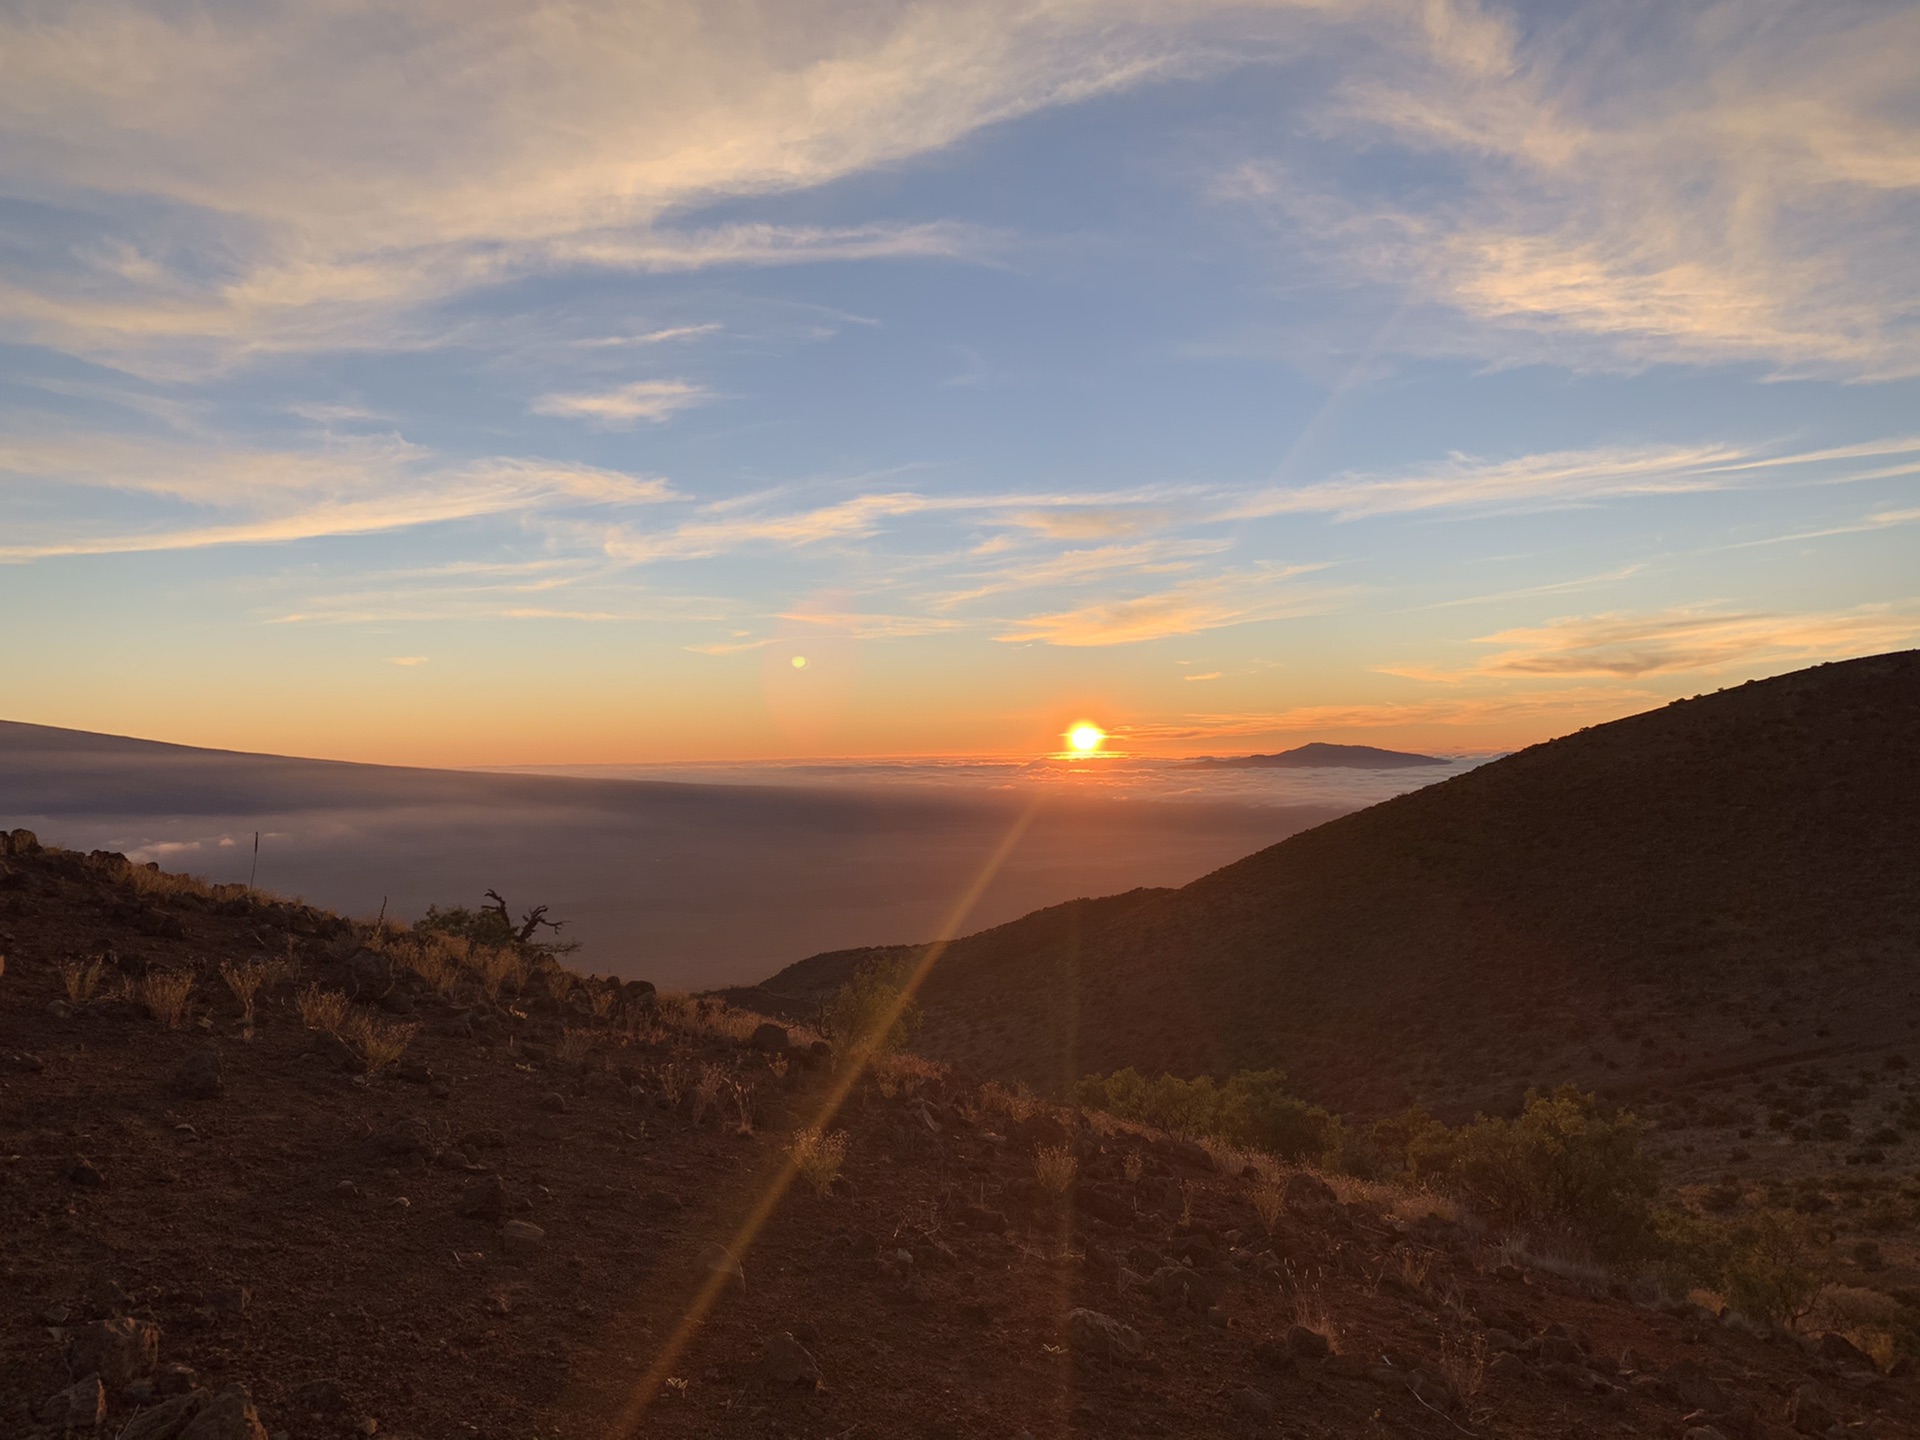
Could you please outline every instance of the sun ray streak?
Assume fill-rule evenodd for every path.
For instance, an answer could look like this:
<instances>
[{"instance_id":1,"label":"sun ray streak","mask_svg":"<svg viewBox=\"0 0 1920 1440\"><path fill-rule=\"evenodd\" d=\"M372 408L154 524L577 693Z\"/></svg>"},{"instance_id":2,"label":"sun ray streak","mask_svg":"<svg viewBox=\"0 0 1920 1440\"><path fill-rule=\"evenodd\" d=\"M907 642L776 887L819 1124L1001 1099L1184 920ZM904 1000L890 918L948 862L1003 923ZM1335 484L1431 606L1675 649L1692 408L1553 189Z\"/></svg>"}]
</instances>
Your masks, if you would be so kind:
<instances>
[{"instance_id":1,"label":"sun ray streak","mask_svg":"<svg viewBox=\"0 0 1920 1440\"><path fill-rule=\"evenodd\" d=\"M896 997L891 1008L878 1021L874 1033L882 1036L892 1029L1030 827L1044 800L1036 796L975 874ZM717 1270L708 1275L648 1369L637 1384L609 1433L617 1440L635 1435L646 1413L733 1277ZM736 1230L727 1248L730 1254L741 1261L798 1175L798 1163L788 1152L770 1183ZM857 1046L843 1064L811 1125L825 1132L866 1070L874 1052Z\"/></svg>"}]
</instances>

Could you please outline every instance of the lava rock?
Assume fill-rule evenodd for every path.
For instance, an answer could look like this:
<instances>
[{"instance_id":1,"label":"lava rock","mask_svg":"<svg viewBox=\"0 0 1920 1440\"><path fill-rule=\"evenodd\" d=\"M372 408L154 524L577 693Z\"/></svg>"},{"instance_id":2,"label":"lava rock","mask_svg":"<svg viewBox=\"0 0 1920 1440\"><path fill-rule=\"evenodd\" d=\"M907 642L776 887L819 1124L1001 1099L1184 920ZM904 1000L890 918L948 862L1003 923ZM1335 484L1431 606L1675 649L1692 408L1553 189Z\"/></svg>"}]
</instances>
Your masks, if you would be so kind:
<instances>
[{"instance_id":1,"label":"lava rock","mask_svg":"<svg viewBox=\"0 0 1920 1440\"><path fill-rule=\"evenodd\" d=\"M776 1388L803 1388L810 1391L820 1388L821 1372L813 1356L790 1332L780 1332L767 1339L758 1368L758 1374L763 1383Z\"/></svg>"},{"instance_id":2,"label":"lava rock","mask_svg":"<svg viewBox=\"0 0 1920 1440\"><path fill-rule=\"evenodd\" d=\"M502 1219L507 1212L508 1202L505 1183L501 1176L495 1174L473 1181L462 1188L460 1203L460 1213L465 1216L494 1220Z\"/></svg>"},{"instance_id":3,"label":"lava rock","mask_svg":"<svg viewBox=\"0 0 1920 1440\"><path fill-rule=\"evenodd\" d=\"M1283 1201L1287 1212L1308 1219L1323 1219L1337 1212L1338 1198L1331 1186L1316 1177L1301 1171L1290 1176L1283 1190Z\"/></svg>"},{"instance_id":4,"label":"lava rock","mask_svg":"<svg viewBox=\"0 0 1920 1440\"><path fill-rule=\"evenodd\" d=\"M539 1226L524 1220L510 1220L503 1225L500 1236L502 1247L507 1253L524 1255L538 1252L545 1244L546 1232Z\"/></svg>"},{"instance_id":5,"label":"lava rock","mask_svg":"<svg viewBox=\"0 0 1920 1440\"><path fill-rule=\"evenodd\" d=\"M1786 1420L1798 1432L1811 1435L1824 1435L1840 1422L1820 1388L1809 1383L1797 1388L1789 1399L1786 1412Z\"/></svg>"},{"instance_id":6,"label":"lava rock","mask_svg":"<svg viewBox=\"0 0 1920 1440\"><path fill-rule=\"evenodd\" d=\"M748 1042L751 1049L779 1055L785 1055L791 1047L790 1035L786 1027L773 1022L766 1022L755 1028Z\"/></svg>"},{"instance_id":7,"label":"lava rock","mask_svg":"<svg viewBox=\"0 0 1920 1440\"><path fill-rule=\"evenodd\" d=\"M68 1180L77 1187L95 1189L104 1187L106 1183L103 1173L88 1160L84 1158L76 1158L69 1168L67 1174Z\"/></svg>"},{"instance_id":8,"label":"lava rock","mask_svg":"<svg viewBox=\"0 0 1920 1440\"><path fill-rule=\"evenodd\" d=\"M107 1403L105 1387L99 1374L91 1374L44 1401L39 1408L38 1415L41 1422L67 1432L97 1429L105 1420Z\"/></svg>"},{"instance_id":9,"label":"lava rock","mask_svg":"<svg viewBox=\"0 0 1920 1440\"><path fill-rule=\"evenodd\" d=\"M1295 1324L1286 1333L1286 1346L1291 1353L1304 1359L1324 1359L1330 1354L1330 1344L1326 1336L1303 1325Z\"/></svg>"},{"instance_id":10,"label":"lava rock","mask_svg":"<svg viewBox=\"0 0 1920 1440\"><path fill-rule=\"evenodd\" d=\"M174 1067L172 1077L174 1088L192 1098L205 1099L218 1098L224 1091L222 1060L218 1051L210 1047L199 1047L188 1052Z\"/></svg>"},{"instance_id":11,"label":"lava rock","mask_svg":"<svg viewBox=\"0 0 1920 1440\"><path fill-rule=\"evenodd\" d=\"M1144 1358L1145 1346L1140 1333L1115 1318L1087 1308L1076 1308L1068 1314L1070 1342L1075 1353L1103 1359L1116 1364L1132 1365Z\"/></svg>"},{"instance_id":12,"label":"lava rock","mask_svg":"<svg viewBox=\"0 0 1920 1440\"><path fill-rule=\"evenodd\" d=\"M151 1373L157 1362L161 1331L156 1324L124 1316L89 1323L75 1332L69 1362L73 1373L96 1373L107 1386L116 1390Z\"/></svg>"}]
</instances>

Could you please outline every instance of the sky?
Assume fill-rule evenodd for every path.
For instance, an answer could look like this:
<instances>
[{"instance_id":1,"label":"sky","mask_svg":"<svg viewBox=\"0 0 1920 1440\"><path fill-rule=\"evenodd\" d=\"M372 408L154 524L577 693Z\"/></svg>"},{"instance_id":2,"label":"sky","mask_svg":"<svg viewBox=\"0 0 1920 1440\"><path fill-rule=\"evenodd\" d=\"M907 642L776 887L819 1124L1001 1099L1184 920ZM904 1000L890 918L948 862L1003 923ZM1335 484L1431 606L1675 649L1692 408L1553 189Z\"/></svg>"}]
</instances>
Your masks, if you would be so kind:
<instances>
[{"instance_id":1,"label":"sky","mask_svg":"<svg viewBox=\"0 0 1920 1440\"><path fill-rule=\"evenodd\" d=\"M414 764L559 764L802 756L1046 753L1083 718L1134 754L1236 753L1326 739L1456 753L1512 747L1756 676L1920 642L1920 6L1849 0L1501 5L1449 0L620 0L0 1L0 717L197 744Z\"/></svg>"}]
</instances>

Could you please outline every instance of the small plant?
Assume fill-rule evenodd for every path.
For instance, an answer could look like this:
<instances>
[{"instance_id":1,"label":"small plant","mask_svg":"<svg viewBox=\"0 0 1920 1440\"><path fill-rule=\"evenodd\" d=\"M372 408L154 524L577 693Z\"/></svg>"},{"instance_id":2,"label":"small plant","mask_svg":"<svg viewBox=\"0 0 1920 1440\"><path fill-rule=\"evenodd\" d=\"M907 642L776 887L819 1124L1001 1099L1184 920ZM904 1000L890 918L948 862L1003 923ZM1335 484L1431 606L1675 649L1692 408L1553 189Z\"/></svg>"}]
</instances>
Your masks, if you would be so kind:
<instances>
[{"instance_id":1,"label":"small plant","mask_svg":"<svg viewBox=\"0 0 1920 1440\"><path fill-rule=\"evenodd\" d=\"M727 1073L723 1067L712 1063L703 1065L693 1089L693 1121L696 1126L703 1121L706 1113L717 1102L722 1086L727 1081Z\"/></svg>"},{"instance_id":2,"label":"small plant","mask_svg":"<svg viewBox=\"0 0 1920 1440\"><path fill-rule=\"evenodd\" d=\"M609 1020L617 1000L617 993L610 987L604 987L595 990L590 997L590 1006L593 1017L604 1024Z\"/></svg>"},{"instance_id":3,"label":"small plant","mask_svg":"<svg viewBox=\"0 0 1920 1440\"><path fill-rule=\"evenodd\" d=\"M1179 1221L1180 1227L1190 1227L1193 1222L1193 1203L1199 1188L1197 1182L1189 1179L1181 1183L1182 1206Z\"/></svg>"},{"instance_id":4,"label":"small plant","mask_svg":"<svg viewBox=\"0 0 1920 1440\"><path fill-rule=\"evenodd\" d=\"M1270 1177L1264 1175L1253 1185L1252 1200L1255 1211L1264 1229L1271 1236L1284 1210L1284 1192L1278 1183Z\"/></svg>"},{"instance_id":5,"label":"small plant","mask_svg":"<svg viewBox=\"0 0 1920 1440\"><path fill-rule=\"evenodd\" d=\"M179 1029L185 1015L188 997L194 982L193 973L185 971L151 973L141 982L140 999L153 1017L168 1029Z\"/></svg>"},{"instance_id":6,"label":"small plant","mask_svg":"<svg viewBox=\"0 0 1920 1440\"><path fill-rule=\"evenodd\" d=\"M733 1080L730 1084L731 1097L735 1110L735 1135L744 1139L754 1133L753 1115L753 1087Z\"/></svg>"},{"instance_id":7,"label":"small plant","mask_svg":"<svg viewBox=\"0 0 1920 1440\"><path fill-rule=\"evenodd\" d=\"M58 968L68 1001L75 1006L82 1006L89 1003L98 984L103 965L103 958L96 956L83 961L70 959L61 963Z\"/></svg>"},{"instance_id":8,"label":"small plant","mask_svg":"<svg viewBox=\"0 0 1920 1440\"><path fill-rule=\"evenodd\" d=\"M769 1069L776 1079L784 1080L790 1068L790 1061L785 1054L769 1056L767 1061Z\"/></svg>"},{"instance_id":9,"label":"small plant","mask_svg":"<svg viewBox=\"0 0 1920 1440\"><path fill-rule=\"evenodd\" d=\"M558 1047L559 1058L569 1063L577 1064L587 1059L596 1044L596 1036L589 1030L568 1027L564 1029Z\"/></svg>"},{"instance_id":10,"label":"small plant","mask_svg":"<svg viewBox=\"0 0 1920 1440\"><path fill-rule=\"evenodd\" d=\"M1464 1405L1468 1405L1484 1386L1488 1355L1484 1334L1475 1333L1469 1338L1442 1334L1438 1368L1451 1393Z\"/></svg>"},{"instance_id":11,"label":"small plant","mask_svg":"<svg viewBox=\"0 0 1920 1440\"><path fill-rule=\"evenodd\" d=\"M311 983L297 998L297 1009L303 1024L310 1030L336 1035L340 1035L348 1014L348 998L341 992L324 990L316 983Z\"/></svg>"},{"instance_id":12,"label":"small plant","mask_svg":"<svg viewBox=\"0 0 1920 1440\"><path fill-rule=\"evenodd\" d=\"M1077 1173L1078 1163L1073 1151L1067 1145L1040 1147L1035 1158L1035 1176L1043 1191L1057 1199L1064 1196L1072 1186Z\"/></svg>"},{"instance_id":13,"label":"small plant","mask_svg":"<svg viewBox=\"0 0 1920 1440\"><path fill-rule=\"evenodd\" d=\"M1317 1286L1297 1290L1293 1298L1294 1323L1325 1338L1332 1347L1338 1335L1322 1295Z\"/></svg>"},{"instance_id":14,"label":"small plant","mask_svg":"<svg viewBox=\"0 0 1920 1440\"><path fill-rule=\"evenodd\" d=\"M848 1137L845 1131L826 1133L814 1126L795 1133L787 1150L800 1174L822 1198L829 1194L843 1164L847 1149Z\"/></svg>"},{"instance_id":15,"label":"small plant","mask_svg":"<svg viewBox=\"0 0 1920 1440\"><path fill-rule=\"evenodd\" d=\"M384 1021L365 1011L353 1010L345 1018L341 1028L343 1036L359 1055L369 1076L376 1075L403 1055L418 1027L412 1024Z\"/></svg>"},{"instance_id":16,"label":"small plant","mask_svg":"<svg viewBox=\"0 0 1920 1440\"><path fill-rule=\"evenodd\" d=\"M1139 1151L1128 1152L1123 1162L1123 1174L1128 1183L1137 1183L1142 1177L1144 1173L1144 1159Z\"/></svg>"},{"instance_id":17,"label":"small plant","mask_svg":"<svg viewBox=\"0 0 1920 1440\"><path fill-rule=\"evenodd\" d=\"M670 1108L678 1108L686 1089L686 1076L684 1070L679 1065L669 1062L661 1067L658 1073L658 1090Z\"/></svg>"},{"instance_id":18,"label":"small plant","mask_svg":"<svg viewBox=\"0 0 1920 1440\"><path fill-rule=\"evenodd\" d=\"M235 965L224 962L220 966L220 973L230 991L241 1006L243 1024L251 1028L255 1017L255 998L266 977L266 967L258 962Z\"/></svg>"}]
</instances>

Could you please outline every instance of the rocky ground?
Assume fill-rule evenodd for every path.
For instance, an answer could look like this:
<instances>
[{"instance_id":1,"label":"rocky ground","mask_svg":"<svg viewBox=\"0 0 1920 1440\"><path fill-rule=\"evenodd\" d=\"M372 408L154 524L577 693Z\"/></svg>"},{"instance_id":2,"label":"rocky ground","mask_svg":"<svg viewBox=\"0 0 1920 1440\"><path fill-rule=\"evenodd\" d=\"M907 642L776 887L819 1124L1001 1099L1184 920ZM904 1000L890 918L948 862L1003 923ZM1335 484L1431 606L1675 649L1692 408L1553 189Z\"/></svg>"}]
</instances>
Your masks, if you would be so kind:
<instances>
[{"instance_id":1,"label":"rocky ground","mask_svg":"<svg viewBox=\"0 0 1920 1440\"><path fill-rule=\"evenodd\" d=\"M636 1434L773 1437L1360 1436L1896 1436L1920 1434L1915 1389L1838 1338L1757 1337L1686 1303L1657 1304L1576 1267L1548 1265L1431 1202L1292 1172L1241 1172L1238 1160L1037 1103L907 1060L857 1078L748 1014L554 978L419 974L374 930L302 907L165 883L112 857L41 851L15 835L0 877L0 1435L212 1440L390 1434L436 1440ZM826 1125L846 1138L837 1177L793 1175L792 1137L844 1096ZM220 969L265 968L250 1024ZM358 1034L406 1041L373 1074ZM326 995L343 996L333 1020L313 1029Z\"/></svg>"}]
</instances>

